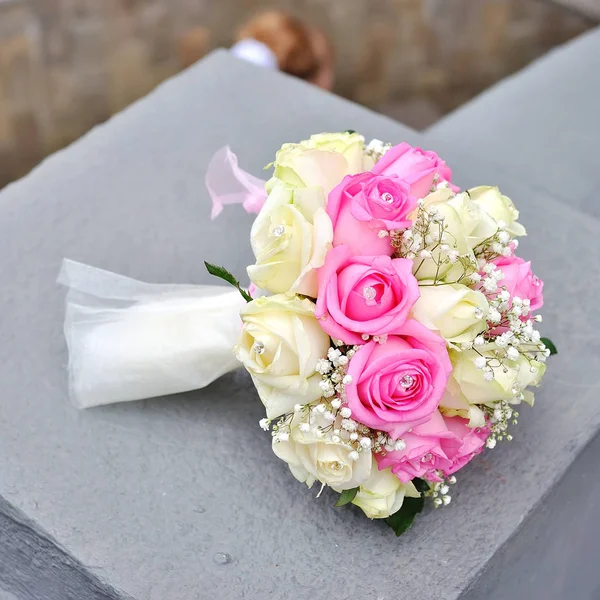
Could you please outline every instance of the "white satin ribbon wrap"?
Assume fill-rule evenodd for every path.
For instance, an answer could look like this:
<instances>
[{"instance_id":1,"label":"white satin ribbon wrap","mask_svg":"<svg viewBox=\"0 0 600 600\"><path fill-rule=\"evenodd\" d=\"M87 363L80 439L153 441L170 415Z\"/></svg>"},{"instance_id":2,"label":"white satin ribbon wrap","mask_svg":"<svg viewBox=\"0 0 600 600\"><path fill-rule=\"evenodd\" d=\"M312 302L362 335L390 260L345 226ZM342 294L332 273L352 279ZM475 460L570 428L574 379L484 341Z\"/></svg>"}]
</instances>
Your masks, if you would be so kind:
<instances>
[{"instance_id":1,"label":"white satin ribbon wrap","mask_svg":"<svg viewBox=\"0 0 600 600\"><path fill-rule=\"evenodd\" d=\"M202 388L239 365L232 350L241 329L240 310L245 302L237 290L207 285L174 285L148 284L69 260L64 260L58 281L69 288L64 329L69 352L69 370L70 394L75 404L81 408L171 394Z\"/></svg>"}]
</instances>

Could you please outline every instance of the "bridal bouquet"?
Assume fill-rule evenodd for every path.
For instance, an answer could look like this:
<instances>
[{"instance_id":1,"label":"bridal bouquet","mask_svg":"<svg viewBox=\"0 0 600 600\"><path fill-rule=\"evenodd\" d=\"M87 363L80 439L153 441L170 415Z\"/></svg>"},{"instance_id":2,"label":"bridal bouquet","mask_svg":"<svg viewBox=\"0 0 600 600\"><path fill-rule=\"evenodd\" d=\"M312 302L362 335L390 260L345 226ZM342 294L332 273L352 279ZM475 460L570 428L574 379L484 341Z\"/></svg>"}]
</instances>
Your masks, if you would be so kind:
<instances>
[{"instance_id":1,"label":"bridal bouquet","mask_svg":"<svg viewBox=\"0 0 600 600\"><path fill-rule=\"evenodd\" d=\"M532 272L530 263L517 256L518 238L526 233L514 204L495 187L476 187L462 192L451 184L451 170L435 153L422 151L405 143L392 147L376 140L367 146L360 134L348 132L340 134L320 134L298 144L286 144L276 153L273 176L266 186L268 196L251 229L251 245L257 261L247 269L253 285L240 314L243 325L234 353L250 374L267 412L259 425L272 433L273 452L287 463L294 477L307 485L327 485L341 494L336 505L355 504L370 518L385 518L399 535L409 526L428 495L436 507L449 504L454 474L485 448L494 448L499 441L512 439L508 426L517 424L519 403L534 404L530 387L539 384L553 346L533 326L543 319L535 313L542 305L542 282ZM231 279L223 269L207 264L211 273Z\"/></svg>"},{"instance_id":2,"label":"bridal bouquet","mask_svg":"<svg viewBox=\"0 0 600 600\"><path fill-rule=\"evenodd\" d=\"M247 270L251 284L247 291L225 268L207 263L208 271L235 286L235 291L211 286L153 286L67 261L60 279L71 287L65 329L69 346L72 395L81 407L201 388L241 362L249 372L266 412L259 426L271 433L273 452L288 465L293 477L309 486L329 486L339 494L336 506L353 503L370 518L385 519L398 535L406 531L429 497L435 508L449 504L456 473L483 450L511 438L521 402L533 405L532 387L541 383L547 357L557 350L533 326L541 320L542 282L533 274L530 263L517 256L518 238L526 233L513 202L494 187L483 186L461 191L451 183L451 170L439 156L404 144L392 146L351 132L315 135L299 144L286 144L275 154L273 177L265 183L241 170L231 150L223 149L210 164L207 180L215 218L226 204L243 203L247 211L258 213L250 234L255 261Z\"/></svg>"}]
</instances>

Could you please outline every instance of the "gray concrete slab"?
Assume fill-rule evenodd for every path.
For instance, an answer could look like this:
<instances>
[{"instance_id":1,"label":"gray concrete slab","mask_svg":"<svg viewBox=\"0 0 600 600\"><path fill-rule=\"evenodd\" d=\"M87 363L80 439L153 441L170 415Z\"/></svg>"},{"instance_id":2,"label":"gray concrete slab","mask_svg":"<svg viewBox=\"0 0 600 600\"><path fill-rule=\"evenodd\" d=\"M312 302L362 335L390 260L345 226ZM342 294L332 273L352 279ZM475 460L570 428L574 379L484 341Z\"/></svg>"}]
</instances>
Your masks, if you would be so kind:
<instances>
[{"instance_id":1,"label":"gray concrete slab","mask_svg":"<svg viewBox=\"0 0 600 600\"><path fill-rule=\"evenodd\" d=\"M514 442L478 460L462 473L451 506L425 515L407 535L397 540L384 524L366 520L358 511L332 508L333 496L302 488L271 451L268 437L256 426L263 410L247 376L240 370L199 392L79 412L66 399L66 352L61 330L64 292L53 283L63 256L153 282L207 282L201 259L224 263L240 276L249 260L248 231L252 218L233 209L211 224L202 174L212 152L227 141L237 148L244 166L255 171L269 160L278 144L321 130L357 129L370 137L417 143L419 136L399 125L299 82L237 62L218 52L42 165L29 176L0 193L0 274L3 316L0 331L0 380L2 384L0 431L0 512L7 523L24 524L3 540L3 550L13 561L24 546L45 548L37 561L24 559L23 573L0 568L0 586L22 600L67 600L93 597L145 600L354 598L451 600L458 597L535 508L600 426L598 314L591 302L600 292L592 249L600 225L501 171L466 162L457 168L458 179L469 184L498 183L518 202L530 234L523 248L546 283L546 327L561 351L553 362L534 410L525 410Z\"/></svg>"},{"instance_id":2,"label":"gray concrete slab","mask_svg":"<svg viewBox=\"0 0 600 600\"><path fill-rule=\"evenodd\" d=\"M598 600L600 596L600 575L598 571L598 559L600 555L600 519L598 515L598 499L600 495L600 481L598 477L598 463L600 455L600 436L597 435L561 480L516 533L496 555L480 578L476 580L461 600L518 600L522 599L567 600Z\"/></svg>"},{"instance_id":3,"label":"gray concrete slab","mask_svg":"<svg viewBox=\"0 0 600 600\"><path fill-rule=\"evenodd\" d=\"M588 214L600 217L600 200L597 191L599 169L598 144L600 137L600 115L598 109L600 90L600 27L557 49L510 78L503 80L434 125L425 132L424 143L466 160L471 155L502 168L534 186L547 190L552 195Z\"/></svg>"}]
</instances>

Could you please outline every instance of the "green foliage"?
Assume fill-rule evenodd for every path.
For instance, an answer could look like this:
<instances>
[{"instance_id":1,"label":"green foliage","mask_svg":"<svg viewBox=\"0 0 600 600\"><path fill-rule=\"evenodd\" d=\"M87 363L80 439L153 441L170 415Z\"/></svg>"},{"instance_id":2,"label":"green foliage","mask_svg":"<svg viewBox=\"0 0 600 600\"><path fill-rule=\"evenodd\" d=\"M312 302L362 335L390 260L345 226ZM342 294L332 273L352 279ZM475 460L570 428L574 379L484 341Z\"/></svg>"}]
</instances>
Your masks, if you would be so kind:
<instances>
[{"instance_id":1,"label":"green foliage","mask_svg":"<svg viewBox=\"0 0 600 600\"><path fill-rule=\"evenodd\" d=\"M351 503L359 491L359 487L354 488L342 491L338 500L335 504L336 507L346 506L344 505Z\"/></svg>"},{"instance_id":2,"label":"green foliage","mask_svg":"<svg viewBox=\"0 0 600 600\"><path fill-rule=\"evenodd\" d=\"M550 352L551 355L554 355L558 353L557 349L554 343L548 338L543 337L542 336L541 341L546 347Z\"/></svg>"},{"instance_id":3,"label":"green foliage","mask_svg":"<svg viewBox=\"0 0 600 600\"><path fill-rule=\"evenodd\" d=\"M425 480L418 478L416 478L412 480L412 482L416 488L421 494L430 490L430 486L428 482Z\"/></svg>"},{"instance_id":4,"label":"green foliage","mask_svg":"<svg viewBox=\"0 0 600 600\"><path fill-rule=\"evenodd\" d=\"M393 529L397 536L399 536L406 532L412 526L415 519L416 515L422 511L424 506L424 496L422 495L418 498L413 498L405 497L401 508L395 513L385 520L386 524ZM417 488L417 482L422 482L422 480L414 480L415 485Z\"/></svg>"},{"instance_id":5,"label":"green foliage","mask_svg":"<svg viewBox=\"0 0 600 600\"><path fill-rule=\"evenodd\" d=\"M217 266L209 263L205 261L205 265L207 270L210 274L223 280L230 284L238 290L242 296L247 302L251 302L252 298L247 291L241 288L239 281L228 271L222 267Z\"/></svg>"}]
</instances>

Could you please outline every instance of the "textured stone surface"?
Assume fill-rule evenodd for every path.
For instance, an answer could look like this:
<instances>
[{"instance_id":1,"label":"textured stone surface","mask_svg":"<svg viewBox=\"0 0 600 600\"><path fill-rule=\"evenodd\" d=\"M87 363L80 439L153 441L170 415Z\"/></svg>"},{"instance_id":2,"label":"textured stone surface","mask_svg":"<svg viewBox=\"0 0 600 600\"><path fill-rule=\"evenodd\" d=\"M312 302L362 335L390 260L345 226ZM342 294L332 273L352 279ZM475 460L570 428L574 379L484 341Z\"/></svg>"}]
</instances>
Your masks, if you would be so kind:
<instances>
[{"instance_id":1,"label":"textured stone surface","mask_svg":"<svg viewBox=\"0 0 600 600\"><path fill-rule=\"evenodd\" d=\"M597 192L598 180L598 141L600 137L600 119L598 115L598 96L600 92L600 27L592 31L541 59L511 78L495 86L427 130L425 137L427 143L448 154L454 160L465 161L470 153L494 164L568 204L600 219L600 203Z\"/></svg>"},{"instance_id":2,"label":"textured stone surface","mask_svg":"<svg viewBox=\"0 0 600 600\"><path fill-rule=\"evenodd\" d=\"M600 484L598 477L598 459L600 455L600 436L598 434L577 460L576 464L544 500L532 515L490 562L486 571L465 594L461 600L515 600L526 599L563 600L571 598L578 600L598 600L600 596L600 579L597 559L600 552L600 520L597 515Z\"/></svg>"},{"instance_id":3,"label":"textured stone surface","mask_svg":"<svg viewBox=\"0 0 600 600\"><path fill-rule=\"evenodd\" d=\"M25 172L44 155L65 145L146 93L163 80L202 56L210 48L230 45L235 29L259 9L276 6L320 26L330 37L337 55L337 93L380 110L392 103L399 105L404 123L415 111L403 103L409 100L435 103L440 115L456 107L481 90L590 26L590 21L540 0L354 0L349 12L346 0L125 0L9 0L0 1L0 186ZM414 125L422 123L422 114L415 114Z\"/></svg>"},{"instance_id":4,"label":"textured stone surface","mask_svg":"<svg viewBox=\"0 0 600 600\"><path fill-rule=\"evenodd\" d=\"M560 347L533 410L525 409L513 443L482 457L461 474L451 507L425 514L408 534L397 540L384 524L366 520L357 510L333 508L333 495L303 488L271 452L269 438L256 426L263 408L243 371L227 376L201 392L79 412L66 401L65 350L61 329L63 292L53 283L63 256L153 282L205 282L202 259L223 263L240 276L249 260L248 234L251 218L232 208L212 224L202 174L212 152L227 142L236 147L243 165L257 173L283 141L298 139L318 130L355 128L370 137L418 143L418 135L386 119L283 76L242 65L221 52L205 61L40 166L31 175L0 193L0 276L3 283L3 317L0 332L0 379L3 385L3 417L0 421L0 512L14 522L24 517L32 530L56 546L55 561L23 566L38 591L46 578L63 582L66 592L42 600L77 600L86 597L86 586L97 586L107 597L164 600L266 598L305 600L323 597L405 599L426 598L433 588L438 600L455 600L523 521L600 426L597 391L600 380L599 316L591 302L600 292L600 280L580 277L597 269L592 252L600 225L505 173L471 160L455 164L459 184L498 183L518 202L529 231L523 250L546 283L545 329ZM19 578L1 571L3 588L24 600L40 600L34 591L18 588ZM4 552L17 553L24 534L4 545ZM74 581L69 564L90 580ZM567 257L578 256L577 271Z\"/></svg>"},{"instance_id":5,"label":"textured stone surface","mask_svg":"<svg viewBox=\"0 0 600 600\"><path fill-rule=\"evenodd\" d=\"M0 497L0 600L81 600L102 600L127 599L106 584L102 583L81 564L75 560L31 520ZM9 588L10 592L2 589Z\"/></svg>"}]
</instances>

